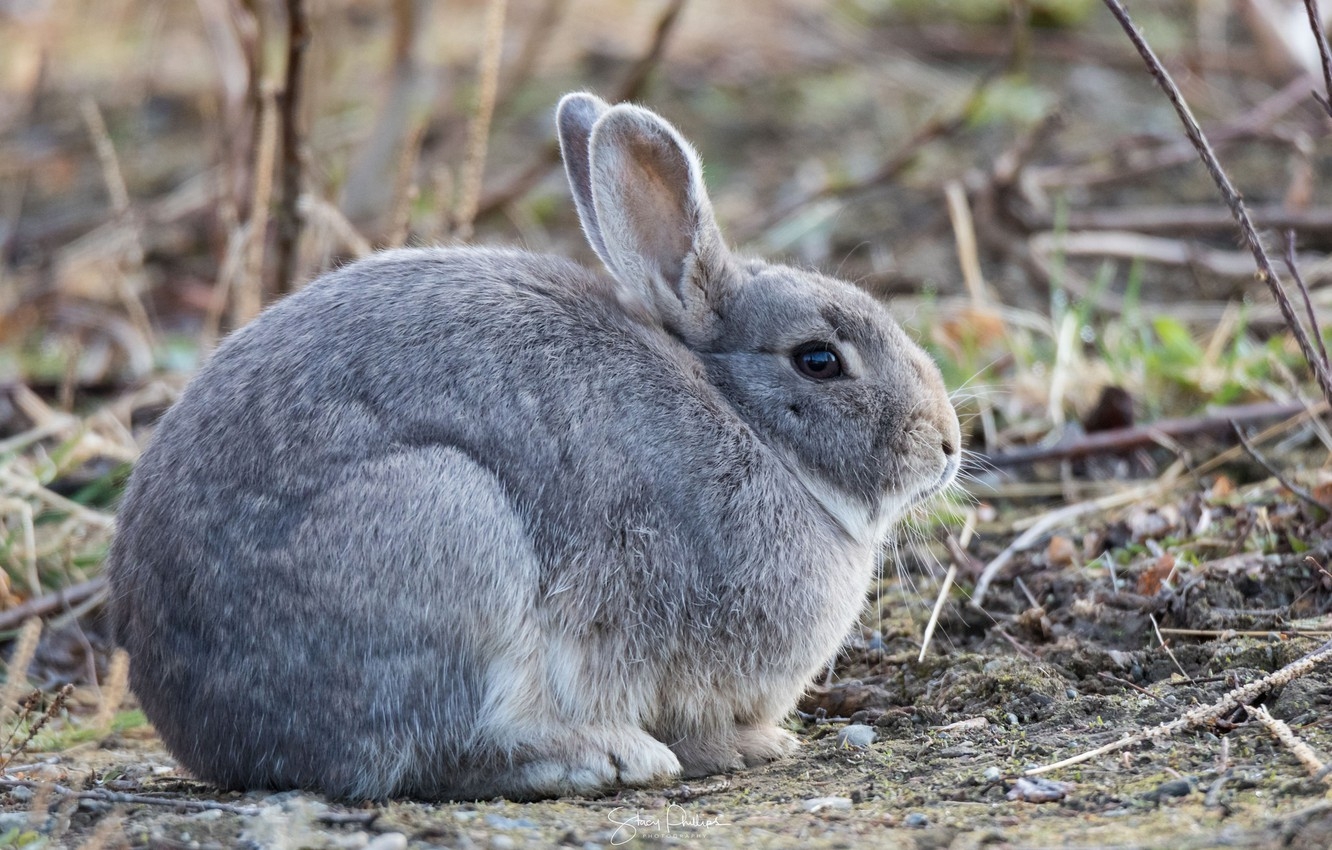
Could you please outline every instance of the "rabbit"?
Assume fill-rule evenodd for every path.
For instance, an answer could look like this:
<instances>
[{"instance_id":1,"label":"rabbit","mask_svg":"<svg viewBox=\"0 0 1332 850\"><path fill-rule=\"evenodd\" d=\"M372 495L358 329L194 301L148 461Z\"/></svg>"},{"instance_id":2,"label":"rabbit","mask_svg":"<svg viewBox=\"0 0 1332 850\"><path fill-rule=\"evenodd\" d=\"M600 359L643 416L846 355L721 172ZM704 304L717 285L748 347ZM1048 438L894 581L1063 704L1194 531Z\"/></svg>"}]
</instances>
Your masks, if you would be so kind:
<instances>
[{"instance_id":1,"label":"rabbit","mask_svg":"<svg viewBox=\"0 0 1332 850\"><path fill-rule=\"evenodd\" d=\"M655 112L577 92L563 97L555 115L564 163L585 237L609 275L551 256L479 246L389 250L327 273L228 336L160 421L124 492L108 566L114 632L131 657L131 687L166 745L190 774L224 789L304 789L335 799L537 799L737 771L792 754L798 741L779 725L853 628L894 523L906 509L951 485L959 466L961 432L938 368L872 297L845 281L733 255L722 241L694 149Z\"/></svg>"}]
</instances>

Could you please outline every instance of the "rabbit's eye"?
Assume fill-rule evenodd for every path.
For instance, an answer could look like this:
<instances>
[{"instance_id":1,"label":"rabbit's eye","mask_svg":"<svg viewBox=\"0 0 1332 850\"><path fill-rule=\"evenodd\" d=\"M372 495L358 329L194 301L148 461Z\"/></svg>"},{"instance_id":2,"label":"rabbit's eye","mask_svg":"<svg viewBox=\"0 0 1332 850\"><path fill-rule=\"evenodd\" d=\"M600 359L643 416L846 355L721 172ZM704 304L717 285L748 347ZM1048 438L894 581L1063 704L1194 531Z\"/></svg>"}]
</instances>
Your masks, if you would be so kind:
<instances>
[{"instance_id":1,"label":"rabbit's eye","mask_svg":"<svg viewBox=\"0 0 1332 850\"><path fill-rule=\"evenodd\" d=\"M806 377L817 380L823 380L838 377L843 373L840 359L836 351L826 347L817 347L796 352L793 356L793 362L797 370Z\"/></svg>"}]
</instances>

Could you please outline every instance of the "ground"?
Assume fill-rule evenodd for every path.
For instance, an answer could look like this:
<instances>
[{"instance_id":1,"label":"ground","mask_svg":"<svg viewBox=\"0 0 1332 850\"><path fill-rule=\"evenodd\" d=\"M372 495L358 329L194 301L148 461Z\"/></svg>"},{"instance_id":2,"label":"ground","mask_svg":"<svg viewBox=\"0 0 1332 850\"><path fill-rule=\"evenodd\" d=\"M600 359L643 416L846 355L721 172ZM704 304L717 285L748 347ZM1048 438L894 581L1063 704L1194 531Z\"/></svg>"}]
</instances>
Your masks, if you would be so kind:
<instances>
[{"instance_id":1,"label":"ground","mask_svg":"<svg viewBox=\"0 0 1332 850\"><path fill-rule=\"evenodd\" d=\"M1173 721L1297 661L1332 637L1332 440L1320 394L1173 111L1110 16L1094 1L781 0L762 4L509 0L492 126L477 137L478 53L491 0L436 5L349 0L311 4L306 83L295 113L306 132L302 158L274 148L292 114L281 97L288 3L0 2L0 327L0 630L8 660L0 719L13 732L0 748L0 846L512 847L583 846L1008 848L1326 848L1332 826L1325 761L1332 752L1332 677L1321 663L1249 700L1292 730L1284 740L1242 706L1036 777L1025 773ZM592 264L549 149L551 109L562 93L581 88L642 101L675 122L700 149L721 227L741 250L835 272L885 299L940 363L961 414L969 456L961 494L913 515L889 553L857 633L787 723L803 742L798 755L745 773L610 795L537 802L331 804L306 794L223 794L180 773L125 689L106 628L100 572L120 490L154 423L219 337L266 299L372 247L465 239L559 253ZM1309 94L1324 83L1294 42L1299 4L1164 1L1132 10L1190 102L1277 255L1291 226L1315 335L1329 336L1332 230L1327 115ZM282 244L295 209L306 227L291 256ZM296 196L283 183L290 163L300 172Z\"/></svg>"}]
</instances>

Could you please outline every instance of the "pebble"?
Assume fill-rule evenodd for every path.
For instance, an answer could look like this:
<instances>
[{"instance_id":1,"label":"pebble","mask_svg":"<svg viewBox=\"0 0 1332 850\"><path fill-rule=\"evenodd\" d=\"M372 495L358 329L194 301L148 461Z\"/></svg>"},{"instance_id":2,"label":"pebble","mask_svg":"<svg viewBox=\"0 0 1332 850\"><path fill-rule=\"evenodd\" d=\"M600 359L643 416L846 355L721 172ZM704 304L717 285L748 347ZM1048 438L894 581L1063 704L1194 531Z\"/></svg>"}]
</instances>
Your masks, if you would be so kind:
<instances>
[{"instance_id":1,"label":"pebble","mask_svg":"<svg viewBox=\"0 0 1332 850\"><path fill-rule=\"evenodd\" d=\"M408 846L408 840L405 834L398 832L387 832L376 837L365 846L365 850L405 850Z\"/></svg>"},{"instance_id":2,"label":"pebble","mask_svg":"<svg viewBox=\"0 0 1332 850\"><path fill-rule=\"evenodd\" d=\"M1003 775L1001 770L997 767L991 766L984 771L983 778L988 782L997 782L1001 780Z\"/></svg>"},{"instance_id":3,"label":"pebble","mask_svg":"<svg viewBox=\"0 0 1332 850\"><path fill-rule=\"evenodd\" d=\"M191 819L198 821L211 821L221 819L223 815L223 811L219 809L207 809L192 815Z\"/></svg>"},{"instance_id":4,"label":"pebble","mask_svg":"<svg viewBox=\"0 0 1332 850\"><path fill-rule=\"evenodd\" d=\"M514 850L517 845L516 841L510 836L501 834L492 836L490 840L490 846L495 850Z\"/></svg>"},{"instance_id":5,"label":"pebble","mask_svg":"<svg viewBox=\"0 0 1332 850\"><path fill-rule=\"evenodd\" d=\"M836 742L838 748L865 749L877 739L877 732L873 727L858 724L845 726L837 733Z\"/></svg>"},{"instance_id":6,"label":"pebble","mask_svg":"<svg viewBox=\"0 0 1332 850\"><path fill-rule=\"evenodd\" d=\"M835 796L806 799L802 802L801 806L804 811L812 813L827 810L848 810L852 808L851 798Z\"/></svg>"},{"instance_id":7,"label":"pebble","mask_svg":"<svg viewBox=\"0 0 1332 850\"><path fill-rule=\"evenodd\" d=\"M914 812L907 814L903 821L904 826L911 828L915 828L922 829L929 826L929 820L927 816L923 814Z\"/></svg>"},{"instance_id":8,"label":"pebble","mask_svg":"<svg viewBox=\"0 0 1332 850\"><path fill-rule=\"evenodd\" d=\"M1012 788L1008 791L1006 798L1011 801L1020 801L1032 803L1041 803L1056 802L1065 798L1074 788L1073 783L1063 782L1047 779L1042 777L1032 778L1022 777L1017 779Z\"/></svg>"},{"instance_id":9,"label":"pebble","mask_svg":"<svg viewBox=\"0 0 1332 850\"><path fill-rule=\"evenodd\" d=\"M34 794L33 790L26 786L16 786L10 790L10 795L13 800L20 802L28 802L33 798Z\"/></svg>"},{"instance_id":10,"label":"pebble","mask_svg":"<svg viewBox=\"0 0 1332 850\"><path fill-rule=\"evenodd\" d=\"M515 819L496 814L486 814L483 821L489 826L493 828L504 829L534 829L538 827L537 823L529 819L523 818Z\"/></svg>"}]
</instances>

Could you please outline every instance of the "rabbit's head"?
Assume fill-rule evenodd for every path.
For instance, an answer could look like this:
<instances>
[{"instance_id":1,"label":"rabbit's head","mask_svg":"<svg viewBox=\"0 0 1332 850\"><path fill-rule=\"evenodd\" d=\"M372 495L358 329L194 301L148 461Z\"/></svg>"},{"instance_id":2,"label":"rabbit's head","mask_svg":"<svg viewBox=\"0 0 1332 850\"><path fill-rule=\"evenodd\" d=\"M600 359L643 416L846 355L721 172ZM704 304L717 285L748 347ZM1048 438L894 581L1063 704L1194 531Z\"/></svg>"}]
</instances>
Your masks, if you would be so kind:
<instances>
[{"instance_id":1,"label":"rabbit's head","mask_svg":"<svg viewBox=\"0 0 1332 850\"><path fill-rule=\"evenodd\" d=\"M956 474L960 455L960 429L936 364L902 332L883 305L851 284L807 271L740 258L730 254L716 225L697 154L673 127L652 112L625 103L611 107L591 94L566 95L558 108L557 121L565 165L586 237L617 282L617 297L628 312L675 335L699 359L711 384L852 537L869 545L881 544L903 508L946 487Z\"/></svg>"}]
</instances>

